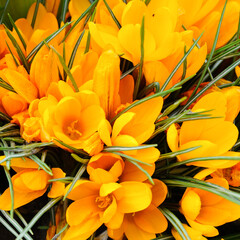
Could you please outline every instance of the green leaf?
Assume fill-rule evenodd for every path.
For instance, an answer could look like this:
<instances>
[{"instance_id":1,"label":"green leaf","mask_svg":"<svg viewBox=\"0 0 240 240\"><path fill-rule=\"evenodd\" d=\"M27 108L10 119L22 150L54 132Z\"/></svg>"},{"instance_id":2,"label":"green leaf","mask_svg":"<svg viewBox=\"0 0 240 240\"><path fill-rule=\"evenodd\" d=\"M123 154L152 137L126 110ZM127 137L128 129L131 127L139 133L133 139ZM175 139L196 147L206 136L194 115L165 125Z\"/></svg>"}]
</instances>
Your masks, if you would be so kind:
<instances>
[{"instance_id":1,"label":"green leaf","mask_svg":"<svg viewBox=\"0 0 240 240\"><path fill-rule=\"evenodd\" d=\"M72 150L76 153L81 154L81 155L89 157L89 155L87 153L80 149L77 149L61 141L57 139L53 139L56 141L61 144L61 145L66 147Z\"/></svg>"},{"instance_id":2,"label":"green leaf","mask_svg":"<svg viewBox=\"0 0 240 240\"><path fill-rule=\"evenodd\" d=\"M198 146L194 147L182 150L172 152L164 154L161 154L158 160L159 161L166 159L173 158L174 158L179 155L184 154L197 149L201 147L202 146Z\"/></svg>"},{"instance_id":3,"label":"green leaf","mask_svg":"<svg viewBox=\"0 0 240 240\"><path fill-rule=\"evenodd\" d=\"M73 50L68 64L68 68L71 69L73 65L74 60L77 52L77 50L80 44L82 39L85 32L85 28L79 37L75 45Z\"/></svg>"},{"instance_id":4,"label":"green leaf","mask_svg":"<svg viewBox=\"0 0 240 240\"><path fill-rule=\"evenodd\" d=\"M103 1L106 6L106 7L114 21L119 29L121 28L121 24L119 22L111 9L106 1L107 0L103 0Z\"/></svg>"},{"instance_id":5,"label":"green leaf","mask_svg":"<svg viewBox=\"0 0 240 240\"><path fill-rule=\"evenodd\" d=\"M63 58L57 51L53 46L50 46L50 47L58 57L61 64L64 70L67 74L73 86L75 91L78 92L79 92L79 89L76 83L70 70L67 66Z\"/></svg>"},{"instance_id":6,"label":"green leaf","mask_svg":"<svg viewBox=\"0 0 240 240\"><path fill-rule=\"evenodd\" d=\"M69 225L67 223L53 238L50 240L57 240L58 238L59 237L60 237L63 232L67 229Z\"/></svg>"},{"instance_id":7,"label":"green leaf","mask_svg":"<svg viewBox=\"0 0 240 240\"><path fill-rule=\"evenodd\" d=\"M183 165L185 165L193 162L204 161L208 161L212 160L210 161L217 160L225 160L240 161L240 157L221 156L216 156L212 157L204 157L194 158L178 162L171 164L167 166L161 168L161 170L164 170L169 169Z\"/></svg>"},{"instance_id":8,"label":"green leaf","mask_svg":"<svg viewBox=\"0 0 240 240\"><path fill-rule=\"evenodd\" d=\"M81 15L76 21L66 34L62 41L63 43L69 35L79 22L91 11L92 11L93 8L97 5L98 1L99 0L95 0Z\"/></svg>"},{"instance_id":9,"label":"green leaf","mask_svg":"<svg viewBox=\"0 0 240 240\"><path fill-rule=\"evenodd\" d=\"M30 63L28 63L26 58L20 47L15 39L11 33L6 27L5 29L7 34L12 43L16 50L21 61L23 65L29 74L30 69L29 64Z\"/></svg>"},{"instance_id":10,"label":"green leaf","mask_svg":"<svg viewBox=\"0 0 240 240\"><path fill-rule=\"evenodd\" d=\"M7 227L5 228L9 230L9 232L11 232L16 238L18 235L18 233L4 220L0 215L0 222L3 226Z\"/></svg>"},{"instance_id":11,"label":"green leaf","mask_svg":"<svg viewBox=\"0 0 240 240\"><path fill-rule=\"evenodd\" d=\"M68 195L71 191L76 183L81 177L85 171L86 169L86 165L82 165L79 169L77 173L72 181L72 182L67 192L64 196L63 201L67 198Z\"/></svg>"},{"instance_id":12,"label":"green leaf","mask_svg":"<svg viewBox=\"0 0 240 240\"><path fill-rule=\"evenodd\" d=\"M11 176L8 169L6 168L8 167L4 167L5 174L7 178L9 186L11 199L11 207L10 214L11 218L13 218L14 212L14 193L12 181Z\"/></svg>"},{"instance_id":13,"label":"green leaf","mask_svg":"<svg viewBox=\"0 0 240 240\"><path fill-rule=\"evenodd\" d=\"M56 31L50 35L37 45L29 54L26 58L28 60L35 55L42 46L46 43L48 43L55 37L64 29L72 23L70 22L65 23L61 28L60 28ZM32 62L33 58L31 60Z\"/></svg>"},{"instance_id":14,"label":"green leaf","mask_svg":"<svg viewBox=\"0 0 240 240\"><path fill-rule=\"evenodd\" d=\"M68 4L69 0L62 0L61 2L62 6L61 11L59 15L59 24L60 26L63 21L65 24L66 15L68 8Z\"/></svg>"},{"instance_id":15,"label":"green leaf","mask_svg":"<svg viewBox=\"0 0 240 240\"><path fill-rule=\"evenodd\" d=\"M1 210L2 215L6 218L11 225L17 230L19 231L17 232L21 232L24 229L21 226L15 219L11 218L10 214L8 212ZM27 224L25 220L22 216L18 211L19 210L15 210L15 212L16 214L26 227L26 223ZM33 240L31 236L28 235L30 234L26 234L25 237L28 240ZM33 234L32 231L29 233ZM17 233L16 238L18 235Z\"/></svg>"},{"instance_id":16,"label":"green leaf","mask_svg":"<svg viewBox=\"0 0 240 240\"><path fill-rule=\"evenodd\" d=\"M240 194L224 188L218 185L200 180L193 178L185 176L183 177L175 175L169 175L169 178L167 179L162 179L162 180L167 186L172 187L181 187L186 188L188 187L197 188L213 193L226 199L230 201L239 205L240 205Z\"/></svg>"},{"instance_id":17,"label":"green leaf","mask_svg":"<svg viewBox=\"0 0 240 240\"><path fill-rule=\"evenodd\" d=\"M8 16L10 21L18 36L23 45L24 49L26 50L26 43L21 34L19 30L14 21L9 13L8 12Z\"/></svg>"},{"instance_id":18,"label":"green leaf","mask_svg":"<svg viewBox=\"0 0 240 240\"><path fill-rule=\"evenodd\" d=\"M53 176L53 174L51 168L45 163L35 155L32 155L28 157L38 164L41 169L45 171L45 172L51 176Z\"/></svg>"},{"instance_id":19,"label":"green leaf","mask_svg":"<svg viewBox=\"0 0 240 240\"><path fill-rule=\"evenodd\" d=\"M191 96L190 97L191 100L192 96L194 96L198 89L200 85L203 81L205 75L209 68L210 63L214 53L217 43L220 31L221 25L225 11L227 2L227 0L226 0L224 5L223 10L221 14L220 21L219 21L217 30L214 40L212 48L208 58L207 62L200 78Z\"/></svg>"},{"instance_id":20,"label":"green leaf","mask_svg":"<svg viewBox=\"0 0 240 240\"><path fill-rule=\"evenodd\" d=\"M10 47L7 42L6 40L5 42L12 57L16 66L17 66L18 68L19 64L16 58L12 52L12 51Z\"/></svg>"},{"instance_id":21,"label":"green leaf","mask_svg":"<svg viewBox=\"0 0 240 240\"><path fill-rule=\"evenodd\" d=\"M109 146L104 148L103 151L106 152L111 152L126 151L137 150L149 148L153 147L157 147L159 145L157 144L148 144L146 145L142 145L134 147L130 147L116 146Z\"/></svg>"},{"instance_id":22,"label":"green leaf","mask_svg":"<svg viewBox=\"0 0 240 240\"><path fill-rule=\"evenodd\" d=\"M32 219L29 223L28 226L25 227L21 233L17 236L16 240L20 240L24 237L26 236L27 232L29 232L32 227L41 217L44 213L45 213L51 208L58 202L60 201L62 197L57 197L59 198L53 199L50 201L39 211L38 212Z\"/></svg>"},{"instance_id":23,"label":"green leaf","mask_svg":"<svg viewBox=\"0 0 240 240\"><path fill-rule=\"evenodd\" d=\"M38 11L40 2L40 0L37 0L35 7L33 16L31 24L32 28L34 28L35 23L37 16Z\"/></svg>"},{"instance_id":24,"label":"green leaf","mask_svg":"<svg viewBox=\"0 0 240 240\"><path fill-rule=\"evenodd\" d=\"M139 69L137 80L135 84L133 95L133 100L136 100L138 93L140 84L142 77L143 68L144 58L144 28L145 17L143 16L141 25L140 34L141 41L140 46L141 53Z\"/></svg>"},{"instance_id":25,"label":"green leaf","mask_svg":"<svg viewBox=\"0 0 240 240\"><path fill-rule=\"evenodd\" d=\"M181 112L188 108L191 104L195 102L204 92L212 86L219 80L225 76L234 69L236 69L234 68L240 64L240 59L237 60L237 61L233 63L225 69L219 74L215 77L213 81L210 82L204 87L190 100L185 105L180 111Z\"/></svg>"},{"instance_id":26,"label":"green leaf","mask_svg":"<svg viewBox=\"0 0 240 240\"><path fill-rule=\"evenodd\" d=\"M3 22L4 17L6 13L7 9L9 5L10 0L6 0L6 1L3 12L2 13L0 20L0 24L4 23Z\"/></svg>"},{"instance_id":27,"label":"green leaf","mask_svg":"<svg viewBox=\"0 0 240 240\"><path fill-rule=\"evenodd\" d=\"M134 162L149 166L152 166L152 164L147 163L132 157L123 153L117 152L112 152L112 153L120 156L127 159L128 161L129 159L132 163L134 160Z\"/></svg>"},{"instance_id":28,"label":"green leaf","mask_svg":"<svg viewBox=\"0 0 240 240\"><path fill-rule=\"evenodd\" d=\"M138 67L141 65L138 64L136 65L122 74L120 78L121 79L122 79L131 73Z\"/></svg>"},{"instance_id":29,"label":"green leaf","mask_svg":"<svg viewBox=\"0 0 240 240\"><path fill-rule=\"evenodd\" d=\"M82 158L76 154L72 153L71 156L78 162L79 162L83 164L87 164L89 161L89 159L86 159Z\"/></svg>"},{"instance_id":30,"label":"green leaf","mask_svg":"<svg viewBox=\"0 0 240 240\"><path fill-rule=\"evenodd\" d=\"M188 234L187 232L178 218L170 211L166 208L159 208L160 210L163 214L169 221L173 226L175 229L179 234L183 240L191 240L191 239Z\"/></svg>"},{"instance_id":31,"label":"green leaf","mask_svg":"<svg viewBox=\"0 0 240 240\"><path fill-rule=\"evenodd\" d=\"M201 34L197 39L192 45L190 48L179 62L175 67L167 79L164 83L161 89L161 92L164 91L170 81L179 68L184 62L185 60L197 44L201 37L202 37L203 33L201 33Z\"/></svg>"},{"instance_id":32,"label":"green leaf","mask_svg":"<svg viewBox=\"0 0 240 240\"><path fill-rule=\"evenodd\" d=\"M16 93L16 92L11 85L10 85L1 78L0 79L0 87L1 87L10 91Z\"/></svg>"}]
</instances>

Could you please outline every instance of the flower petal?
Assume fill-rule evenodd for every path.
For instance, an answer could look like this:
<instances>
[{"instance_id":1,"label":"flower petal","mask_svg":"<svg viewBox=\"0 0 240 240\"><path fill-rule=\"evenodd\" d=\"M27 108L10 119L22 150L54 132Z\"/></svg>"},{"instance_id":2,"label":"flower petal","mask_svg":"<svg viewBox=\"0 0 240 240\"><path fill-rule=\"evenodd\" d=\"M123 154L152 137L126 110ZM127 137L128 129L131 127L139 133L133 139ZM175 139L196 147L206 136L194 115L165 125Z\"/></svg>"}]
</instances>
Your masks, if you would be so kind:
<instances>
[{"instance_id":1,"label":"flower petal","mask_svg":"<svg viewBox=\"0 0 240 240\"><path fill-rule=\"evenodd\" d=\"M114 194L118 202L118 209L123 213L130 213L140 211L146 208L150 205L152 198L152 194L148 184L137 182L131 181L133 182L123 182L119 184L123 187L114 192Z\"/></svg>"},{"instance_id":2,"label":"flower petal","mask_svg":"<svg viewBox=\"0 0 240 240\"><path fill-rule=\"evenodd\" d=\"M168 223L166 219L159 209L152 204L148 207L148 208L142 211L138 212L137 211L133 217L133 218L136 225L143 230L150 233L161 233L165 231L167 229Z\"/></svg>"}]
</instances>

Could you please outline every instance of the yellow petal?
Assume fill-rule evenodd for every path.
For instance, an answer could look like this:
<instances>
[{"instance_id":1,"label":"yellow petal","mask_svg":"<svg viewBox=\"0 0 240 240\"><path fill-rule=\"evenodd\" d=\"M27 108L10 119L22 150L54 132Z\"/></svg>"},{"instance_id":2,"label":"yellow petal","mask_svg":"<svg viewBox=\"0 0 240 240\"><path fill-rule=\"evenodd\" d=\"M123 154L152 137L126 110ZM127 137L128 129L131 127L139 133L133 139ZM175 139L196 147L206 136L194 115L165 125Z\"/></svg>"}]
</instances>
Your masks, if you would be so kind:
<instances>
[{"instance_id":1,"label":"yellow petal","mask_svg":"<svg viewBox=\"0 0 240 240\"><path fill-rule=\"evenodd\" d=\"M137 152L134 156L134 158L135 158L143 162L152 164L153 163L158 160L158 159L160 155L160 153L158 149L153 147L149 148L148 148L137 150Z\"/></svg>"},{"instance_id":2,"label":"yellow petal","mask_svg":"<svg viewBox=\"0 0 240 240\"><path fill-rule=\"evenodd\" d=\"M135 24L141 24L143 16L144 16L147 10L147 8L144 2L140 1L132 1L128 3L125 8L122 15L122 25Z\"/></svg>"},{"instance_id":3,"label":"yellow petal","mask_svg":"<svg viewBox=\"0 0 240 240\"><path fill-rule=\"evenodd\" d=\"M97 206L96 202L95 201L97 196L90 196L83 198L72 203L68 208L66 214L67 221L70 226L75 226L81 224L82 224L88 220L90 218L95 216L100 210Z\"/></svg>"},{"instance_id":4,"label":"yellow petal","mask_svg":"<svg viewBox=\"0 0 240 240\"><path fill-rule=\"evenodd\" d=\"M186 217L186 218L188 222L191 226L192 228L197 230L201 232L202 234L203 235L207 237L213 237L219 235L218 229L214 227L215 226L204 224L202 224L196 221L191 220L191 219Z\"/></svg>"},{"instance_id":5,"label":"yellow petal","mask_svg":"<svg viewBox=\"0 0 240 240\"><path fill-rule=\"evenodd\" d=\"M105 183L104 185L103 183L100 189L99 194L101 197L104 197L110 194L118 189L122 187L122 186L117 183Z\"/></svg>"},{"instance_id":6,"label":"yellow petal","mask_svg":"<svg viewBox=\"0 0 240 240\"><path fill-rule=\"evenodd\" d=\"M14 191L14 209L18 208L28 203L41 196L45 193L46 189L43 190L30 192L21 191L23 192ZM8 187L0 197L0 208L1 210L10 211L11 209L11 197L10 190Z\"/></svg>"},{"instance_id":7,"label":"yellow petal","mask_svg":"<svg viewBox=\"0 0 240 240\"><path fill-rule=\"evenodd\" d=\"M140 228L147 232L152 233L161 233L165 231L167 229L168 223L166 219L159 209L155 206L151 204L148 208L142 211L138 212L137 211L133 217L135 224Z\"/></svg>"},{"instance_id":8,"label":"yellow petal","mask_svg":"<svg viewBox=\"0 0 240 240\"><path fill-rule=\"evenodd\" d=\"M199 196L198 195L198 194L191 190L190 190L185 193L183 198L181 201L181 210L184 215L193 220L195 220L198 215L199 215L201 208L201 201Z\"/></svg>"},{"instance_id":9,"label":"yellow petal","mask_svg":"<svg viewBox=\"0 0 240 240\"><path fill-rule=\"evenodd\" d=\"M222 209L220 209L212 207L202 207L200 213L196 219L199 223L205 224L207 225L218 226L222 225L226 223L231 214L231 213Z\"/></svg>"},{"instance_id":10,"label":"yellow petal","mask_svg":"<svg viewBox=\"0 0 240 240\"><path fill-rule=\"evenodd\" d=\"M17 93L21 96L29 103L38 97L38 92L36 87L27 79L22 75L16 71L9 69L6 72L5 70L5 75L8 81Z\"/></svg>"},{"instance_id":11,"label":"yellow petal","mask_svg":"<svg viewBox=\"0 0 240 240\"><path fill-rule=\"evenodd\" d=\"M120 60L117 54L110 50L103 53L100 57L94 71L93 80L93 90L99 97L101 106L105 112L106 116L109 120L114 117L116 108L120 105L119 89L120 79Z\"/></svg>"},{"instance_id":12,"label":"yellow petal","mask_svg":"<svg viewBox=\"0 0 240 240\"><path fill-rule=\"evenodd\" d=\"M161 181L157 179L153 179L154 183L154 184L151 189L152 193L152 204L156 206L157 207L165 200L168 192L167 186Z\"/></svg>"},{"instance_id":13,"label":"yellow petal","mask_svg":"<svg viewBox=\"0 0 240 240\"><path fill-rule=\"evenodd\" d=\"M143 230L136 225L132 217L128 214L129 215L125 215L124 224L125 234L127 238L127 239L132 240L137 239L142 240L146 240L153 239L157 236L153 233L149 233Z\"/></svg>"},{"instance_id":14,"label":"yellow petal","mask_svg":"<svg viewBox=\"0 0 240 240\"><path fill-rule=\"evenodd\" d=\"M51 198L56 198L63 195L64 193L65 188L65 184L62 182L56 181L52 183L51 189L48 194L48 197ZM64 178L66 174L59 168L52 168L53 175L52 178L55 179L60 178Z\"/></svg>"},{"instance_id":15,"label":"yellow petal","mask_svg":"<svg viewBox=\"0 0 240 240\"><path fill-rule=\"evenodd\" d=\"M150 205L152 198L152 194L150 189L148 185L143 183L132 181L134 182L123 182L119 184L123 187L114 192L115 197L118 201L118 209L123 213L128 213L140 211L146 208Z\"/></svg>"},{"instance_id":16,"label":"yellow petal","mask_svg":"<svg viewBox=\"0 0 240 240\"><path fill-rule=\"evenodd\" d=\"M66 233L63 238L63 240L85 240L89 238L102 224L98 216L93 216L95 217L90 218L79 225L73 226L70 227Z\"/></svg>"},{"instance_id":17,"label":"yellow petal","mask_svg":"<svg viewBox=\"0 0 240 240\"><path fill-rule=\"evenodd\" d=\"M25 159L21 158L12 158L11 161L11 167L28 168L38 168L39 166L38 164L31 159L26 157L23 158ZM0 161L4 159L6 157L4 156L0 156ZM0 165L6 166L6 162L4 162Z\"/></svg>"},{"instance_id":18,"label":"yellow petal","mask_svg":"<svg viewBox=\"0 0 240 240\"><path fill-rule=\"evenodd\" d=\"M147 177L145 173L143 172L133 164L131 162L127 161L126 160L124 170L121 176L120 175L120 180L121 182L128 181L137 181L141 182L147 180ZM142 164L139 163L139 164L144 170L148 172L150 176L154 173L155 168L155 164L149 166Z\"/></svg>"},{"instance_id":19,"label":"yellow petal","mask_svg":"<svg viewBox=\"0 0 240 240\"><path fill-rule=\"evenodd\" d=\"M68 194L68 198L72 200L76 200L90 196L97 196L99 192L100 186L100 184L86 180L79 180L74 186L70 193ZM66 189L65 188L65 193L66 193L71 185L72 184L68 185Z\"/></svg>"},{"instance_id":20,"label":"yellow petal","mask_svg":"<svg viewBox=\"0 0 240 240\"><path fill-rule=\"evenodd\" d=\"M100 123L98 128L98 132L101 139L107 146L112 146L112 144L110 136L112 129L110 123L105 119L103 119Z\"/></svg>"},{"instance_id":21,"label":"yellow petal","mask_svg":"<svg viewBox=\"0 0 240 240\"><path fill-rule=\"evenodd\" d=\"M109 206L104 212L101 218L101 220L103 223L107 223L111 221L111 220L114 216L115 215L117 210L117 205L116 200L113 196L112 202Z\"/></svg>"},{"instance_id":22,"label":"yellow petal","mask_svg":"<svg viewBox=\"0 0 240 240\"><path fill-rule=\"evenodd\" d=\"M178 140L179 142L178 136L178 132L175 124L173 124L168 128L167 133L167 142L169 147L173 152L178 150Z\"/></svg>"}]
</instances>

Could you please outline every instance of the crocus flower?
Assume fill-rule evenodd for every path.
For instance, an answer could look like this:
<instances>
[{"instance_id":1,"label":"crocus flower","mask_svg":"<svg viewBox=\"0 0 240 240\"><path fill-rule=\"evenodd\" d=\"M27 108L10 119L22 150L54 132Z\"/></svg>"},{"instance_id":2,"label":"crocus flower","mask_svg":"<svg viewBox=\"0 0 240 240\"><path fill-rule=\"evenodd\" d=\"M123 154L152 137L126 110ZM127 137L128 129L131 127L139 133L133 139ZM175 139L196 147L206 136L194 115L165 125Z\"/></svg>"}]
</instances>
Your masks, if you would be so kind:
<instances>
[{"instance_id":1,"label":"crocus flower","mask_svg":"<svg viewBox=\"0 0 240 240\"><path fill-rule=\"evenodd\" d=\"M18 208L26 204L43 195L47 190L50 184L49 180L52 179L61 178L65 177L65 173L59 168L52 168L52 176L47 173L43 170L39 170L39 165L32 160L28 158L23 159L19 158L13 158L11 161L11 167L18 172L11 178L13 186L14 198L14 209ZM63 195L65 186L64 187L64 183L58 182L57 181L52 183L51 189L48 193L48 198L56 198ZM9 211L11 208L11 199L10 188L7 188L0 197L0 209L2 210ZM6 156L2 156L2 160L3 158Z\"/></svg>"},{"instance_id":2,"label":"crocus flower","mask_svg":"<svg viewBox=\"0 0 240 240\"><path fill-rule=\"evenodd\" d=\"M113 183L115 182L101 184L86 180L79 180L76 184L71 192L69 193L68 198L75 201L68 207L66 215L67 221L70 227L63 239L67 240L86 239L103 224L111 223L112 226L115 225L117 229L122 223L124 214L136 212L146 209L150 204L152 200L152 193L149 184L131 181L132 182Z\"/></svg>"},{"instance_id":3,"label":"crocus flower","mask_svg":"<svg viewBox=\"0 0 240 240\"><path fill-rule=\"evenodd\" d=\"M201 0L195 1L193 5L192 2L188 0L180 0L179 5L181 10L180 12L180 21L179 28L181 28L183 24L187 29L191 29L198 34L204 32L202 39L202 43L207 42L208 50L209 52L211 49L214 41L215 35L220 18L223 7L225 2L220 0L213 1ZM233 36L237 31L239 15L240 7L239 1L231 0L227 2L226 10L221 24L221 28L217 44L217 48L222 46L228 42Z\"/></svg>"},{"instance_id":4,"label":"crocus flower","mask_svg":"<svg viewBox=\"0 0 240 240\"><path fill-rule=\"evenodd\" d=\"M211 237L218 235L218 231L215 227L219 226L232 221L237 220L240 216L240 206L215 194L211 193L207 191L195 188L187 188L184 194L180 203L181 207L180 210L187 220L191 227L201 232L204 236ZM218 185L224 188L228 189L229 187L228 183L226 179L217 177L212 178L204 181ZM199 179L204 179L203 175L210 171L204 171L195 176L195 178Z\"/></svg>"},{"instance_id":5,"label":"crocus flower","mask_svg":"<svg viewBox=\"0 0 240 240\"><path fill-rule=\"evenodd\" d=\"M180 161L192 158L216 156L235 156L239 154L237 153L229 151L235 143L238 137L238 128L231 122L224 120L226 112L227 101L223 94L217 92L213 92L202 97L191 110L195 112L206 110L211 110L211 116L220 118L191 121L187 121L183 123L179 130L177 128L175 124L171 125L167 132L167 138L168 144L172 151L181 150L199 146L200 148L178 156L178 160ZM212 161L203 161L191 163L193 165L211 168L224 168L232 166L237 163L233 161L221 161L216 160Z\"/></svg>"},{"instance_id":6,"label":"crocus flower","mask_svg":"<svg viewBox=\"0 0 240 240\"><path fill-rule=\"evenodd\" d=\"M151 189L152 193L152 201L149 207L143 210L138 212L125 214L123 221L120 227L121 228L117 228L114 223L110 222L106 224L108 228L108 234L111 238L116 239L122 239L124 234L130 240L138 239L141 240L147 240L152 239L156 237L156 233L160 233L166 230L168 224L166 219L159 209L157 207L165 200L167 193L167 188L165 184L159 180L154 179L155 186L154 184Z\"/></svg>"},{"instance_id":7,"label":"crocus flower","mask_svg":"<svg viewBox=\"0 0 240 240\"><path fill-rule=\"evenodd\" d=\"M119 180L119 176L121 176L125 165L123 159L119 156L115 154L109 153L99 153L99 154L92 156L87 166L87 172L88 172L90 176L90 180L101 183L116 182Z\"/></svg>"},{"instance_id":8,"label":"crocus flower","mask_svg":"<svg viewBox=\"0 0 240 240\"><path fill-rule=\"evenodd\" d=\"M160 113L162 107L163 101L162 97L157 97L136 106L120 116L116 119L112 128L108 121L104 120L100 123L99 128L99 133L100 137L104 143L108 146L113 146L134 147L139 146L150 138L156 128L154 123L157 117ZM153 147L144 149L127 151L122 152L134 158L146 163L153 164L159 157L160 153L158 149Z\"/></svg>"},{"instance_id":9,"label":"crocus flower","mask_svg":"<svg viewBox=\"0 0 240 240\"><path fill-rule=\"evenodd\" d=\"M89 23L89 27L91 35L100 48L105 49L110 45L119 54L124 53L123 57L129 60L135 64L139 63L141 54L140 49L140 26L144 15L145 16L144 55L144 61L150 61L162 59L173 53L180 40L180 34L174 31L176 24L178 3L177 1L171 1L171 5L166 2L152 1L146 6L145 3L139 0L135 0L129 2L124 8L119 17L121 17L119 21L122 26L119 31L115 28L108 24L95 24L91 22ZM158 24L164 22L164 24Z\"/></svg>"},{"instance_id":10,"label":"crocus flower","mask_svg":"<svg viewBox=\"0 0 240 240\"><path fill-rule=\"evenodd\" d=\"M97 152L101 151L102 147L102 144L98 136L97 132L100 122L105 118L105 114L103 110L100 106L98 96L93 92L87 90L76 93L71 96L66 96L62 98L59 102L54 103L49 107L45 104L42 106L44 107L42 115L43 125L46 131L49 135L52 141L55 137L56 138L65 143L76 148L80 149L84 149L92 154L92 150L96 149ZM92 149L91 145L97 141L99 144Z\"/></svg>"}]
</instances>

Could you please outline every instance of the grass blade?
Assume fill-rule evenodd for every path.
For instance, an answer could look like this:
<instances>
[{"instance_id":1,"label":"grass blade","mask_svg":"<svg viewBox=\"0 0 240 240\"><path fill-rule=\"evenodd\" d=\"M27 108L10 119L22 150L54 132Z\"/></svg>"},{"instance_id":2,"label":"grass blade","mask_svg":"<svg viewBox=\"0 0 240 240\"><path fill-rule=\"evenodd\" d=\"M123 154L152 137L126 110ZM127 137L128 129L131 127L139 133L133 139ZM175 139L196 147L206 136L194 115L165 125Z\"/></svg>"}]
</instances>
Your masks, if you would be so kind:
<instances>
[{"instance_id":1,"label":"grass blade","mask_svg":"<svg viewBox=\"0 0 240 240\"><path fill-rule=\"evenodd\" d=\"M68 76L73 86L75 91L78 92L79 92L79 89L76 83L70 70L67 66L63 58L57 51L53 46L50 46L50 47L58 57L61 64L64 70Z\"/></svg>"},{"instance_id":2,"label":"grass blade","mask_svg":"<svg viewBox=\"0 0 240 240\"><path fill-rule=\"evenodd\" d=\"M8 14L8 15L10 22L12 26L15 30L19 38L22 43L25 50L26 50L26 43L21 34L14 21L9 13Z\"/></svg>"},{"instance_id":3,"label":"grass blade","mask_svg":"<svg viewBox=\"0 0 240 240\"><path fill-rule=\"evenodd\" d=\"M26 58L20 47L15 39L11 33L6 27L5 29L7 34L12 43L16 50L21 61L23 65L29 74L30 69L29 64L30 63L28 63Z\"/></svg>"},{"instance_id":4,"label":"grass blade","mask_svg":"<svg viewBox=\"0 0 240 240\"><path fill-rule=\"evenodd\" d=\"M178 218L170 211L166 208L159 208L160 210L167 219L168 219L175 229L179 234L183 240L191 240L191 239L188 234L187 232Z\"/></svg>"},{"instance_id":5,"label":"grass blade","mask_svg":"<svg viewBox=\"0 0 240 240\"><path fill-rule=\"evenodd\" d=\"M202 37L203 33L201 33L201 34L197 39L192 45L190 48L179 62L173 70L167 79L164 83L160 91L162 91L160 92L164 91L170 81L179 68L184 62L185 60L191 52L193 49L197 44L201 37Z\"/></svg>"},{"instance_id":6,"label":"grass blade","mask_svg":"<svg viewBox=\"0 0 240 240\"><path fill-rule=\"evenodd\" d=\"M103 0L104 3L111 16L119 29L121 28L121 24L119 22L111 9L106 1L107 0Z\"/></svg>"},{"instance_id":7,"label":"grass blade","mask_svg":"<svg viewBox=\"0 0 240 240\"><path fill-rule=\"evenodd\" d=\"M82 176L86 169L86 165L82 165L75 176L67 192L64 196L63 201L67 198L68 195L71 191L76 183L80 178Z\"/></svg>"},{"instance_id":8,"label":"grass blade","mask_svg":"<svg viewBox=\"0 0 240 240\"><path fill-rule=\"evenodd\" d=\"M140 59L139 70L137 80L135 84L133 96L133 100L136 100L138 93L140 84L142 77L143 66L144 58L144 25L145 17L143 16L141 25L140 34L141 41L140 45L141 55Z\"/></svg>"},{"instance_id":9,"label":"grass blade","mask_svg":"<svg viewBox=\"0 0 240 240\"><path fill-rule=\"evenodd\" d=\"M57 197L59 198L53 199L46 204L33 218L29 223L27 227L25 227L21 233L17 236L16 240L21 240L24 236L25 238L26 233L29 232L29 231L36 222L40 219L43 214L53 207L56 203L60 201L62 197Z\"/></svg>"}]
</instances>

